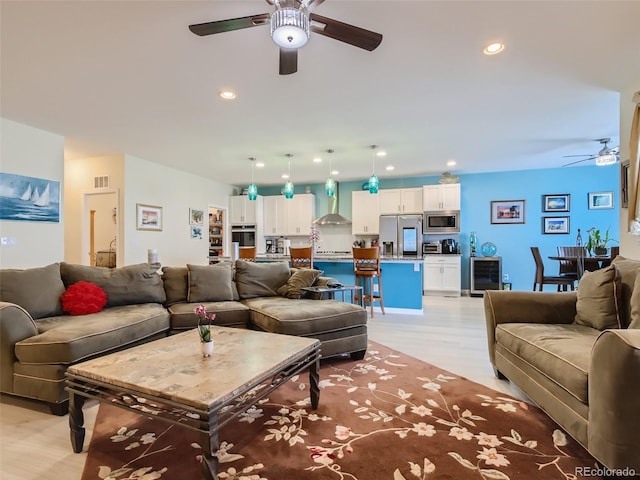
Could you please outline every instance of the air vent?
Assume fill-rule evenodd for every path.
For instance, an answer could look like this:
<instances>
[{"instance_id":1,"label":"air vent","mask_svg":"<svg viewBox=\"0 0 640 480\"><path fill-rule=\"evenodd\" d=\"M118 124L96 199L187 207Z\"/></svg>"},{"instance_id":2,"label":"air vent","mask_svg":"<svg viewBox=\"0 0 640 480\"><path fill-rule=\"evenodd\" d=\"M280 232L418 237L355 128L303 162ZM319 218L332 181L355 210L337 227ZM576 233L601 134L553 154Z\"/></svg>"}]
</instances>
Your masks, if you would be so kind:
<instances>
[{"instance_id":1,"label":"air vent","mask_svg":"<svg viewBox=\"0 0 640 480\"><path fill-rule=\"evenodd\" d=\"M103 176L98 176L94 177L94 188L108 188L110 185L110 178L107 174Z\"/></svg>"}]
</instances>

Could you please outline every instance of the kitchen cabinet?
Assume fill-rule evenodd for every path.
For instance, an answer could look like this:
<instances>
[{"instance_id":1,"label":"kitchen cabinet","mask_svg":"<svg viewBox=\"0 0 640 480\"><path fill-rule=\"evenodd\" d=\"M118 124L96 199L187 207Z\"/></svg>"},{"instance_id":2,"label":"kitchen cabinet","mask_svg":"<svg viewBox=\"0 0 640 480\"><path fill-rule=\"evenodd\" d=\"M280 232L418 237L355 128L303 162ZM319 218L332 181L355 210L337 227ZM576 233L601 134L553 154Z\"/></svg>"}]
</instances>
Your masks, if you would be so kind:
<instances>
[{"instance_id":1,"label":"kitchen cabinet","mask_svg":"<svg viewBox=\"0 0 640 480\"><path fill-rule=\"evenodd\" d=\"M262 221L262 197L260 196L255 200L251 201L245 194L240 196L229 196L229 221L230 225L257 225L258 221Z\"/></svg>"},{"instance_id":2,"label":"kitchen cabinet","mask_svg":"<svg viewBox=\"0 0 640 480\"><path fill-rule=\"evenodd\" d=\"M460 184L440 184L438 185L426 185L422 187L423 199L423 211L437 211L460 210Z\"/></svg>"},{"instance_id":3,"label":"kitchen cabinet","mask_svg":"<svg viewBox=\"0 0 640 480\"><path fill-rule=\"evenodd\" d=\"M482 294L486 290L502 290L502 268L501 257L471 257L470 272L470 294Z\"/></svg>"},{"instance_id":4,"label":"kitchen cabinet","mask_svg":"<svg viewBox=\"0 0 640 480\"><path fill-rule=\"evenodd\" d=\"M428 255L424 257L423 280L423 289L425 295L440 295L459 296L461 292L461 259L460 255Z\"/></svg>"},{"instance_id":5,"label":"kitchen cabinet","mask_svg":"<svg viewBox=\"0 0 640 480\"><path fill-rule=\"evenodd\" d=\"M287 235L287 220L285 208L285 201L289 201L282 195L264 196L263 208L264 232L265 236L280 236Z\"/></svg>"},{"instance_id":6,"label":"kitchen cabinet","mask_svg":"<svg viewBox=\"0 0 640 480\"><path fill-rule=\"evenodd\" d=\"M289 199L284 198L284 206L286 222L286 231L288 236L301 236L310 234L312 223L315 218L315 194L296 194L293 198Z\"/></svg>"},{"instance_id":7,"label":"kitchen cabinet","mask_svg":"<svg viewBox=\"0 0 640 480\"><path fill-rule=\"evenodd\" d=\"M367 191L352 191L352 235L378 235L379 231L379 194L371 194Z\"/></svg>"},{"instance_id":8,"label":"kitchen cabinet","mask_svg":"<svg viewBox=\"0 0 640 480\"><path fill-rule=\"evenodd\" d=\"M423 212L423 192L421 187L416 188L390 189L379 190L378 194L380 198L379 203L379 214L419 214Z\"/></svg>"}]
</instances>

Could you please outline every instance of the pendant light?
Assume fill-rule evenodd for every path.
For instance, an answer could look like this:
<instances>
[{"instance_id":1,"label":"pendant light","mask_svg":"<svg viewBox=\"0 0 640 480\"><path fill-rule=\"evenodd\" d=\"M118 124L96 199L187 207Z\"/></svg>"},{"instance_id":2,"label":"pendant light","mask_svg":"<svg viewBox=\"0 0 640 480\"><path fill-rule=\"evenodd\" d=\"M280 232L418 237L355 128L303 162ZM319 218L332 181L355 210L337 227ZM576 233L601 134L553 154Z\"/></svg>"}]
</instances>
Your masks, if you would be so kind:
<instances>
[{"instance_id":1,"label":"pendant light","mask_svg":"<svg viewBox=\"0 0 640 480\"><path fill-rule=\"evenodd\" d=\"M294 186L292 182L291 181L291 162L289 159L288 164L288 175L287 180L284 186L284 190L283 191L285 198L289 199L293 198L294 194ZM286 154L286 156L290 159L294 155L290 154Z\"/></svg>"},{"instance_id":2,"label":"pendant light","mask_svg":"<svg viewBox=\"0 0 640 480\"><path fill-rule=\"evenodd\" d=\"M335 196L336 190L336 183L332 176L331 157L329 157L329 176L325 182L325 192L328 197L332 197ZM335 151L332 149L328 149L327 151L330 155Z\"/></svg>"},{"instance_id":3,"label":"pendant light","mask_svg":"<svg viewBox=\"0 0 640 480\"><path fill-rule=\"evenodd\" d=\"M379 180L375 173L375 149L378 147L375 145L370 145L373 153L372 160L372 174L369 178L368 183L368 189L370 194L377 194L379 189Z\"/></svg>"},{"instance_id":4,"label":"pendant light","mask_svg":"<svg viewBox=\"0 0 640 480\"><path fill-rule=\"evenodd\" d=\"M256 158L254 157L250 157L249 159L251 162L251 183L248 188L248 199L252 201L256 200L257 198L258 191L257 186L254 181L254 166Z\"/></svg>"}]
</instances>

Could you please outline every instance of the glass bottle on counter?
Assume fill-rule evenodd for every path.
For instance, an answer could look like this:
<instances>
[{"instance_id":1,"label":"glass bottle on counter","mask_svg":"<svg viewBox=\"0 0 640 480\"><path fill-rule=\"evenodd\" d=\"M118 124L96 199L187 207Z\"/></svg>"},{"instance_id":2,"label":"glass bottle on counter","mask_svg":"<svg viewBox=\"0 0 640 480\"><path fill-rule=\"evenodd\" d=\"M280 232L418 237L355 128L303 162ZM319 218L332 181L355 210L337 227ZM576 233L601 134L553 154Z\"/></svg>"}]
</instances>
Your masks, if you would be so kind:
<instances>
[{"instance_id":1,"label":"glass bottle on counter","mask_svg":"<svg viewBox=\"0 0 640 480\"><path fill-rule=\"evenodd\" d=\"M476 256L476 252L477 240L476 234L473 230L470 235L470 254L471 258Z\"/></svg>"}]
</instances>

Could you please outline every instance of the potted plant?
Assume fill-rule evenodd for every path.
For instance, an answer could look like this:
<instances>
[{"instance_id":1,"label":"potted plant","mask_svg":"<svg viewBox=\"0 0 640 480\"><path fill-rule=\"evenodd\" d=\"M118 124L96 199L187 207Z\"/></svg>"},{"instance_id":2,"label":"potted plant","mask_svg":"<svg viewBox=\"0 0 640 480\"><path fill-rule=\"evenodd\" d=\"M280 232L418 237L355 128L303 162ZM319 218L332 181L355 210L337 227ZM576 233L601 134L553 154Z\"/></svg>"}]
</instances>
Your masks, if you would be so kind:
<instances>
[{"instance_id":1,"label":"potted plant","mask_svg":"<svg viewBox=\"0 0 640 480\"><path fill-rule=\"evenodd\" d=\"M609 227L606 231L602 236L600 229L595 229L597 228L593 227L587 230L589 236L588 241L586 245L587 251L591 254L592 250L595 256L602 256L607 254L607 245L611 242L618 242L609 236Z\"/></svg>"},{"instance_id":2,"label":"potted plant","mask_svg":"<svg viewBox=\"0 0 640 480\"><path fill-rule=\"evenodd\" d=\"M213 353L213 345L214 345L211 333L211 323L216 317L215 313L208 313L205 305L202 304L194 308L194 312L198 318L198 332L201 344L201 348L203 356L208 357Z\"/></svg>"}]
</instances>

